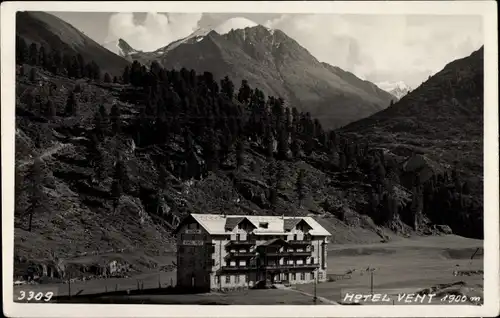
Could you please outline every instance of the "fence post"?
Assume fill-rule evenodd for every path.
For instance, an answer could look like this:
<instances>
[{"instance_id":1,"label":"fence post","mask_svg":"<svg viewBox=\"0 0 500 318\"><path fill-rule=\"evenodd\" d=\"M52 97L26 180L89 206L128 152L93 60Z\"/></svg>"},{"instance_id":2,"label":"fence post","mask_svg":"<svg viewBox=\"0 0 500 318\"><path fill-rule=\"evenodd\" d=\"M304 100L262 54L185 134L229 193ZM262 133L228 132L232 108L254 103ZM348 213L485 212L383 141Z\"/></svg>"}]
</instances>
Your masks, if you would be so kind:
<instances>
[{"instance_id":1,"label":"fence post","mask_svg":"<svg viewBox=\"0 0 500 318\"><path fill-rule=\"evenodd\" d=\"M71 297L71 272L69 272L68 275L68 295L70 299Z\"/></svg>"},{"instance_id":2,"label":"fence post","mask_svg":"<svg viewBox=\"0 0 500 318\"><path fill-rule=\"evenodd\" d=\"M373 271L371 271L370 274L371 274L370 277L370 285L371 295L373 295Z\"/></svg>"}]
</instances>

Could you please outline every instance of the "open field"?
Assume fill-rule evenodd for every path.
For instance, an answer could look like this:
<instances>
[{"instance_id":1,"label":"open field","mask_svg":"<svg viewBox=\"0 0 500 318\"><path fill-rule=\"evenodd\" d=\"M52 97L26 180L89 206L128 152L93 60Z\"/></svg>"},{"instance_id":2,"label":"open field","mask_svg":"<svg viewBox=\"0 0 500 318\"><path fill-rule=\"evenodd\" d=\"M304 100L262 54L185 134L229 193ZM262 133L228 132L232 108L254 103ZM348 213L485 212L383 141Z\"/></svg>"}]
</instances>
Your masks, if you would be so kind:
<instances>
[{"instance_id":1,"label":"open field","mask_svg":"<svg viewBox=\"0 0 500 318\"><path fill-rule=\"evenodd\" d=\"M243 290L226 293L187 294L177 295L144 295L122 296L109 296L101 297L92 301L96 303L119 303L148 304L191 304L214 305L282 305L288 304L301 305L310 305L314 304L311 296L291 290L283 289L268 289L266 290ZM330 303L319 300L316 305L329 305Z\"/></svg>"},{"instance_id":2,"label":"open field","mask_svg":"<svg viewBox=\"0 0 500 318\"><path fill-rule=\"evenodd\" d=\"M454 276L453 271L483 271L483 256L479 252L472 261L470 258L478 248L482 248L483 244L482 240L473 240L451 235L439 237L423 237L408 239L402 239L394 242L381 244L340 246L333 247L329 252L328 274L343 274L352 270L349 279L323 283L317 285L317 295L336 301L341 302L345 292L354 293L371 294L371 270L373 270L373 293L390 294L394 295L400 293L414 293L441 284L464 283L451 289L474 296L482 296L483 288L483 274L467 276ZM299 290L312 293L314 289L314 284L306 284L294 286Z\"/></svg>"},{"instance_id":3,"label":"open field","mask_svg":"<svg viewBox=\"0 0 500 318\"><path fill-rule=\"evenodd\" d=\"M483 274L467 276L454 276L453 271L483 271L482 252L478 253L472 261L470 258L476 250L483 247L483 241L470 239L451 235L436 237L419 237L407 239L400 239L390 243L330 245L328 269L329 278L351 272L349 278L322 283L316 286L316 291L321 303L341 302L345 292L369 294L371 287L371 269L373 269L373 293L387 293L393 295L400 293L412 293L441 284L463 283L450 287L446 292L459 292L474 297L483 295ZM221 293L186 295L142 295L103 297L102 302L122 302L127 301L135 303L156 303L171 304L176 303L191 304L195 303L216 304L311 304L314 291L314 284L293 285L293 290L250 290ZM71 294L91 294L109 292L116 290L136 290L139 283L145 289L164 287L175 284L175 271L171 272L151 272L143 273L127 278L117 278L71 283ZM25 289L46 291L51 289L58 295L68 295L69 286L64 284L15 286L15 295Z\"/></svg>"}]
</instances>

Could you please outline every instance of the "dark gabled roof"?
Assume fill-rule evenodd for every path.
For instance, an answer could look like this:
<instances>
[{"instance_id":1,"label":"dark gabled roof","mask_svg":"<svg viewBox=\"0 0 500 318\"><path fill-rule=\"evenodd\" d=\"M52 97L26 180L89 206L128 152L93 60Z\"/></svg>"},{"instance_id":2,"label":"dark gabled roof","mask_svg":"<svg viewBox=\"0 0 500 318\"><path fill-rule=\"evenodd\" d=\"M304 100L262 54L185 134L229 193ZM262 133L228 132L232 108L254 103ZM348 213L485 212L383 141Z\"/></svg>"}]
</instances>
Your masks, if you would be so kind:
<instances>
[{"instance_id":1,"label":"dark gabled roof","mask_svg":"<svg viewBox=\"0 0 500 318\"><path fill-rule=\"evenodd\" d=\"M245 217L228 217L226 220L224 228L229 230L233 230L236 226L242 222L246 221L245 220L254 227L256 226Z\"/></svg>"},{"instance_id":2,"label":"dark gabled roof","mask_svg":"<svg viewBox=\"0 0 500 318\"><path fill-rule=\"evenodd\" d=\"M303 220L302 218L297 218L295 219L285 219L284 222L284 230L290 230L294 228L299 222Z\"/></svg>"},{"instance_id":3,"label":"dark gabled roof","mask_svg":"<svg viewBox=\"0 0 500 318\"><path fill-rule=\"evenodd\" d=\"M259 245L261 246L265 246L278 245L276 244L283 245L289 245L286 241L280 238L275 238L277 239L274 239L267 241L262 244Z\"/></svg>"},{"instance_id":4,"label":"dark gabled roof","mask_svg":"<svg viewBox=\"0 0 500 318\"><path fill-rule=\"evenodd\" d=\"M174 235L176 235L181 228L186 224L188 220L193 220L198 223L197 220L195 220L191 214L189 214L181 220L173 232Z\"/></svg>"},{"instance_id":5,"label":"dark gabled roof","mask_svg":"<svg viewBox=\"0 0 500 318\"><path fill-rule=\"evenodd\" d=\"M235 228L239 223L245 219L245 217L228 217L226 220L225 225L225 229L229 229L231 230Z\"/></svg>"}]
</instances>

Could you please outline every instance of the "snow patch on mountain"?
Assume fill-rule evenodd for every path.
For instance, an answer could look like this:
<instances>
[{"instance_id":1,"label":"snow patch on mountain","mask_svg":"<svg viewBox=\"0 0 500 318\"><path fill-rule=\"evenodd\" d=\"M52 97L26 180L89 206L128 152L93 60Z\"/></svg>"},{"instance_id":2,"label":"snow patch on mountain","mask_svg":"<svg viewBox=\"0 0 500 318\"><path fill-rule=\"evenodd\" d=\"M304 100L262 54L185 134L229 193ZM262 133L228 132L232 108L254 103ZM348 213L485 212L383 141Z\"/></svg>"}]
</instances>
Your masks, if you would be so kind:
<instances>
[{"instance_id":1,"label":"snow patch on mountain","mask_svg":"<svg viewBox=\"0 0 500 318\"><path fill-rule=\"evenodd\" d=\"M102 46L112 52L120 56L125 57L135 53L139 53L143 51L134 50L125 40L121 39L105 42Z\"/></svg>"},{"instance_id":2,"label":"snow patch on mountain","mask_svg":"<svg viewBox=\"0 0 500 318\"><path fill-rule=\"evenodd\" d=\"M400 99L411 91L411 89L407 84L402 81L392 82L384 81L386 82L382 82L375 84L380 88L388 92L399 99Z\"/></svg>"},{"instance_id":3,"label":"snow patch on mountain","mask_svg":"<svg viewBox=\"0 0 500 318\"><path fill-rule=\"evenodd\" d=\"M258 24L253 21L250 20L242 17L236 17L227 20L213 29L216 32L221 35L229 33L232 30L243 29L258 26Z\"/></svg>"}]
</instances>

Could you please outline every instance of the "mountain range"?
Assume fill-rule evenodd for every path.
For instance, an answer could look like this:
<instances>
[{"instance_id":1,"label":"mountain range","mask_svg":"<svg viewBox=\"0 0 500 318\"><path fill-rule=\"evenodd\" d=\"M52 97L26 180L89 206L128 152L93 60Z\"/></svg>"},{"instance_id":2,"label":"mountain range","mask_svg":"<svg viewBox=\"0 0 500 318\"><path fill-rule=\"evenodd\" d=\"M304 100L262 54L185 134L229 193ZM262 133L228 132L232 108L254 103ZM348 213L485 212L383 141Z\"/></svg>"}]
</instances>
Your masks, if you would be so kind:
<instances>
[{"instance_id":1,"label":"mountain range","mask_svg":"<svg viewBox=\"0 0 500 318\"><path fill-rule=\"evenodd\" d=\"M250 85L260 87L266 95L279 96L302 111L307 111L327 128L335 128L368 116L387 107L395 97L372 83L360 79L353 74L336 67L318 61L311 53L282 31L270 29L243 18L232 18L213 28L199 29L185 38L173 42L152 52L142 52L134 49L121 38L118 42L119 53L131 61L136 60L147 65L156 60L164 67L178 69L183 67L201 72L209 71L217 78L222 78L227 75L239 86L240 80L247 79Z\"/></svg>"},{"instance_id":2,"label":"mountain range","mask_svg":"<svg viewBox=\"0 0 500 318\"><path fill-rule=\"evenodd\" d=\"M26 11L24 12L18 12L16 18L16 35L24 39L28 44L33 43L43 47L47 50L56 50L62 53L77 54L81 54L85 60L90 61L92 60L101 66L102 71L118 76L123 72L123 68L130 63L124 58L112 53L71 25L55 16L44 12Z\"/></svg>"},{"instance_id":3,"label":"mountain range","mask_svg":"<svg viewBox=\"0 0 500 318\"><path fill-rule=\"evenodd\" d=\"M383 90L388 92L399 100L400 99L411 91L411 89L407 84L402 81L397 81L399 82L382 82L375 84Z\"/></svg>"},{"instance_id":4,"label":"mountain range","mask_svg":"<svg viewBox=\"0 0 500 318\"><path fill-rule=\"evenodd\" d=\"M29 42L52 49L82 54L87 59L96 61L104 71L120 75L128 68L134 83L122 78L115 83L64 74L36 64L18 66L16 80L16 155L15 268L19 271L31 264L57 267L59 259L72 260L86 254L85 262L91 262L109 250L134 249L125 259L137 269L154 268L160 264L149 256L173 247L172 229L189 212L212 213L292 215L313 215L333 234L332 243L380 243L404 235L432 235L444 232L479 238L483 235L482 214L483 48L462 59L451 62L421 85L389 106L394 97L377 86L337 67L320 62L294 40L282 32L240 20L207 30L199 30L187 37L152 52L139 52L123 41L117 42L123 56L115 55L68 24L46 13L21 12L17 17L17 35ZM227 75L235 86L235 94L244 78L250 83L249 97L231 96L218 80ZM296 106L303 113L289 115L276 98L266 97L261 91L285 98L289 106ZM147 65L157 58L164 68L150 72L144 67L130 67L130 58ZM36 195L46 198L35 213L30 212ZM79 263L79 270L85 273L89 263Z\"/></svg>"},{"instance_id":5,"label":"mountain range","mask_svg":"<svg viewBox=\"0 0 500 318\"><path fill-rule=\"evenodd\" d=\"M456 173L466 180L474 199L483 202L483 124L484 102L483 98L484 90L484 46L468 56L451 62L441 70L395 104L380 112L369 117L343 127L340 131L344 133L380 146L395 154L403 156L422 155L434 161L443 167L456 169ZM478 229L482 224L482 211L478 212L469 225ZM436 168L431 168L431 175L436 172ZM422 164L428 168L429 164Z\"/></svg>"}]
</instances>

